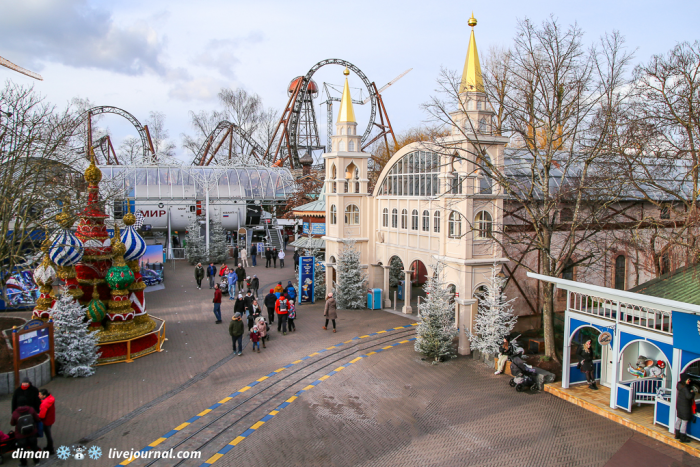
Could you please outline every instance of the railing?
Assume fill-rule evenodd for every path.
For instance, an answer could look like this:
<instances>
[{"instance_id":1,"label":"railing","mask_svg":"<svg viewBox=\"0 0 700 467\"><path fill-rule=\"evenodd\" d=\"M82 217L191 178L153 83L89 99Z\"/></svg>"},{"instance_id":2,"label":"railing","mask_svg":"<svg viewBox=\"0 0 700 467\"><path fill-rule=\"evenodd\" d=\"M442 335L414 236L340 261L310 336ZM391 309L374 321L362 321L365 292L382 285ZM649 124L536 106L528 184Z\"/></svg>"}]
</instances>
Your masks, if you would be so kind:
<instances>
[{"instance_id":1,"label":"railing","mask_svg":"<svg viewBox=\"0 0 700 467\"><path fill-rule=\"evenodd\" d=\"M177 260L181 260L185 259L185 249L183 248L172 248L172 258L169 259L172 259Z\"/></svg>"},{"instance_id":2,"label":"railing","mask_svg":"<svg viewBox=\"0 0 700 467\"><path fill-rule=\"evenodd\" d=\"M632 393L632 401L640 406L642 404L654 404L659 390L663 384L663 378L642 378L631 382L630 386Z\"/></svg>"},{"instance_id":3,"label":"railing","mask_svg":"<svg viewBox=\"0 0 700 467\"><path fill-rule=\"evenodd\" d=\"M113 361L98 363L97 366L123 362L126 363L132 363L134 358L139 358L155 352L162 352L162 344L168 340L165 336L165 322L163 319L150 315L148 316L157 322L156 328L152 331L146 334L129 339L124 340L107 342L98 344L99 346L116 344L121 343L126 343L127 349L126 358L122 360ZM132 358L131 349L131 345L132 341L145 337L154 333L157 337L157 343L152 350Z\"/></svg>"},{"instance_id":4,"label":"railing","mask_svg":"<svg viewBox=\"0 0 700 467\"><path fill-rule=\"evenodd\" d=\"M671 314L657 309L649 308L631 304L574 292L570 292L569 301L569 309L578 312L588 314L615 321L617 317L618 304L620 312L619 322L628 325L652 330L661 333L668 334L672 334L672 327Z\"/></svg>"}]
</instances>

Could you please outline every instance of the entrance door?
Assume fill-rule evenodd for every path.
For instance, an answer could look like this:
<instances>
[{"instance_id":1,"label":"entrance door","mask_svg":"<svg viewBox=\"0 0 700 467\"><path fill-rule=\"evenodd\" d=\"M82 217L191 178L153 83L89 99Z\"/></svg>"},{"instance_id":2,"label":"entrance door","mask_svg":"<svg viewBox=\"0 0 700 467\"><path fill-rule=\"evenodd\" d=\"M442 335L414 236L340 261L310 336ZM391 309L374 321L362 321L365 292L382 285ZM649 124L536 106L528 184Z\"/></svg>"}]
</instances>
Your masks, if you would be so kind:
<instances>
[{"instance_id":1,"label":"entrance door","mask_svg":"<svg viewBox=\"0 0 700 467\"><path fill-rule=\"evenodd\" d=\"M613 354L612 350L608 344L602 346L601 353L601 376L600 381L602 386L611 387L613 382L611 380L613 372Z\"/></svg>"}]
</instances>

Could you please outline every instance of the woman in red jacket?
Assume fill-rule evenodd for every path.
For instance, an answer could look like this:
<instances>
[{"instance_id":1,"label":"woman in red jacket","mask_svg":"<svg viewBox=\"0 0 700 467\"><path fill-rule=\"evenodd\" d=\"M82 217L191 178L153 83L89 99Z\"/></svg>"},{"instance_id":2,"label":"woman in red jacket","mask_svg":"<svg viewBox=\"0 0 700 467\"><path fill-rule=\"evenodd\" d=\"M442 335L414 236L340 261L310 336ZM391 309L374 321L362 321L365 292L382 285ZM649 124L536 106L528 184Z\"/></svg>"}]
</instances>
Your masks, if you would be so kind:
<instances>
[{"instance_id":1,"label":"woman in red jacket","mask_svg":"<svg viewBox=\"0 0 700 467\"><path fill-rule=\"evenodd\" d=\"M218 282L215 286L213 304L214 302L214 312L216 319L216 324L222 324L221 315L221 309L222 293L219 287Z\"/></svg>"},{"instance_id":2,"label":"woman in red jacket","mask_svg":"<svg viewBox=\"0 0 700 467\"><path fill-rule=\"evenodd\" d=\"M52 455L54 455L54 448L51 428L55 421L55 398L51 395L47 389L41 389L39 392L39 398L41 399L41 403L39 417L43 423L44 428L44 432L46 436L47 442L46 450Z\"/></svg>"}]
</instances>

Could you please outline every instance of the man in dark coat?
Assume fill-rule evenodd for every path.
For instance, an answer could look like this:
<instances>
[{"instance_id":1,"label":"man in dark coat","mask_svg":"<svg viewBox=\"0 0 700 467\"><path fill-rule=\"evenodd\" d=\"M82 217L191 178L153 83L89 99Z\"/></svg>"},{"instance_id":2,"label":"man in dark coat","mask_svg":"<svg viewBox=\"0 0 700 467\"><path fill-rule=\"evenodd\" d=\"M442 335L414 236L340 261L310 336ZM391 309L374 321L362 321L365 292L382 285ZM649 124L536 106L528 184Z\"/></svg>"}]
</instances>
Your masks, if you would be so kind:
<instances>
[{"instance_id":1,"label":"man in dark coat","mask_svg":"<svg viewBox=\"0 0 700 467\"><path fill-rule=\"evenodd\" d=\"M298 269L299 258L300 258L299 252L295 249L293 257L294 267L295 271L299 270Z\"/></svg>"},{"instance_id":2,"label":"man in dark coat","mask_svg":"<svg viewBox=\"0 0 700 467\"><path fill-rule=\"evenodd\" d=\"M269 247L265 249L266 266L264 267L268 268L271 266L272 254L272 253Z\"/></svg>"},{"instance_id":3,"label":"man in dark coat","mask_svg":"<svg viewBox=\"0 0 700 467\"><path fill-rule=\"evenodd\" d=\"M257 246L256 244L252 244L250 251L250 255L252 259L252 266L257 266Z\"/></svg>"},{"instance_id":4,"label":"man in dark coat","mask_svg":"<svg viewBox=\"0 0 700 467\"><path fill-rule=\"evenodd\" d=\"M210 263L210 264L207 268L207 276L209 280L210 285L210 289L213 289L215 284L217 268L214 265L214 263Z\"/></svg>"},{"instance_id":5,"label":"man in dark coat","mask_svg":"<svg viewBox=\"0 0 700 467\"><path fill-rule=\"evenodd\" d=\"M690 386L691 381L687 374L682 374L681 379L677 384L676 410L677 412L675 424L675 439L677 439L684 443L690 442L690 438L686 435L687 429L687 423L693 420L694 415L692 409L692 407L695 395Z\"/></svg>"},{"instance_id":6,"label":"man in dark coat","mask_svg":"<svg viewBox=\"0 0 700 467\"><path fill-rule=\"evenodd\" d=\"M237 284L239 292L242 292L245 284L246 276L246 272L244 268L243 268L241 264L238 264L238 266L235 271L238 277L238 284Z\"/></svg>"},{"instance_id":7,"label":"man in dark coat","mask_svg":"<svg viewBox=\"0 0 700 467\"><path fill-rule=\"evenodd\" d=\"M38 424L41 420L38 414L24 396L18 396L17 401L18 407L13 410L12 416L10 424L18 427L15 431L15 438L17 441L17 447L23 450L30 450L35 452L39 451L37 443ZM26 466L27 462L26 458L20 458L20 465ZM30 417L30 422L26 424L24 416ZM13 403L15 402L13 396Z\"/></svg>"},{"instance_id":8,"label":"man in dark coat","mask_svg":"<svg viewBox=\"0 0 700 467\"><path fill-rule=\"evenodd\" d=\"M275 306L278 298L275 294L273 289L270 289L270 293L266 296L264 300L264 304L267 309L268 315L268 322L273 325L274 321L275 311Z\"/></svg>"},{"instance_id":9,"label":"man in dark coat","mask_svg":"<svg viewBox=\"0 0 700 467\"><path fill-rule=\"evenodd\" d=\"M239 250L237 245L233 250L233 256L234 264L237 264L238 262L239 254Z\"/></svg>"},{"instance_id":10,"label":"man in dark coat","mask_svg":"<svg viewBox=\"0 0 700 467\"><path fill-rule=\"evenodd\" d=\"M201 283L204 277L204 269L201 264L202 263L198 263L196 267L195 266L194 274L198 289L201 289Z\"/></svg>"},{"instance_id":11,"label":"man in dark coat","mask_svg":"<svg viewBox=\"0 0 700 467\"><path fill-rule=\"evenodd\" d=\"M285 232L283 236L283 249L286 250L288 242L290 237L289 237L288 233Z\"/></svg>"},{"instance_id":12,"label":"man in dark coat","mask_svg":"<svg viewBox=\"0 0 700 467\"><path fill-rule=\"evenodd\" d=\"M276 267L278 255L278 251L276 247L274 247L271 252L272 259L274 266L275 269Z\"/></svg>"},{"instance_id":13,"label":"man in dark coat","mask_svg":"<svg viewBox=\"0 0 700 467\"><path fill-rule=\"evenodd\" d=\"M18 399L23 396L26 400L28 405L34 409L37 414L40 412L41 400L39 396L39 389L34 386L26 376L21 380L21 385L14 391L12 399L12 409L13 413L19 406Z\"/></svg>"}]
</instances>

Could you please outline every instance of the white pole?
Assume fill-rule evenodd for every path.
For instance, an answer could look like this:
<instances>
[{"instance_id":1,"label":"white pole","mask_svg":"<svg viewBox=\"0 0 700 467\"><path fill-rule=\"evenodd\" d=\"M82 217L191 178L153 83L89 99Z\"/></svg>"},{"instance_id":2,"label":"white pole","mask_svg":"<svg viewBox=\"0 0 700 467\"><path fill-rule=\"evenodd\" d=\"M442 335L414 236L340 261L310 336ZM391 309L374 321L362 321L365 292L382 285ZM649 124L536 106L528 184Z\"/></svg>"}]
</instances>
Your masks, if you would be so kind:
<instances>
[{"instance_id":1,"label":"white pole","mask_svg":"<svg viewBox=\"0 0 700 467\"><path fill-rule=\"evenodd\" d=\"M206 192L205 199L205 206L206 212L205 217L206 227L205 225L206 251L207 255L209 255L210 244L210 240L209 211L209 184L205 182L205 188Z\"/></svg>"},{"instance_id":2,"label":"white pole","mask_svg":"<svg viewBox=\"0 0 700 467\"><path fill-rule=\"evenodd\" d=\"M171 206L169 206L168 209L167 217L168 225L168 243L167 258L171 260L173 259L172 239L171 226Z\"/></svg>"}]
</instances>

